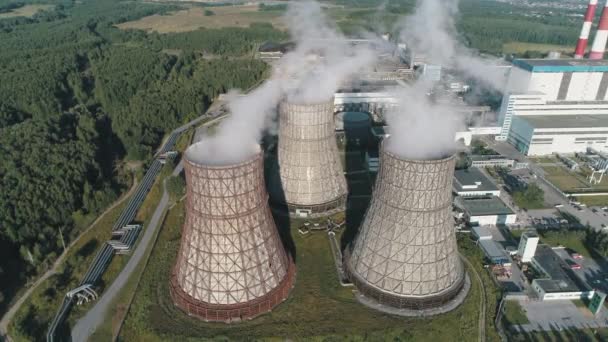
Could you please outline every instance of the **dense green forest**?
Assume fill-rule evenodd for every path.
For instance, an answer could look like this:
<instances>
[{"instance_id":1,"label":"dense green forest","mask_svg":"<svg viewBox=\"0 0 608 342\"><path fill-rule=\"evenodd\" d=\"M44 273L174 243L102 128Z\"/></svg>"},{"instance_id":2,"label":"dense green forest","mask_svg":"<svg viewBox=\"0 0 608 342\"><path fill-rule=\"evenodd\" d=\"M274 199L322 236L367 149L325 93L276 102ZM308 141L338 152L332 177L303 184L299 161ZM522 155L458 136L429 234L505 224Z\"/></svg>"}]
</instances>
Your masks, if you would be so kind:
<instances>
[{"instance_id":1,"label":"dense green forest","mask_svg":"<svg viewBox=\"0 0 608 342\"><path fill-rule=\"evenodd\" d=\"M117 0L49 1L28 1L55 5L53 9L39 13L30 18L23 17L0 19L0 213L0 270L0 299L4 291L5 302L0 301L0 313L13 294L28 278L46 269L62 250L62 245L75 238L87 222L111 203L128 185L130 177L121 165L124 160L148 160L167 132L205 111L216 96L232 88L248 88L263 79L268 67L264 63L252 58L252 48L263 41L283 38L284 34L265 24L255 25L249 28L206 30L175 34L147 34L141 31L121 31L113 25L156 13L164 13L176 7L156 4L149 5ZM26 3L0 0L0 8L6 11Z\"/></svg>"}]
</instances>

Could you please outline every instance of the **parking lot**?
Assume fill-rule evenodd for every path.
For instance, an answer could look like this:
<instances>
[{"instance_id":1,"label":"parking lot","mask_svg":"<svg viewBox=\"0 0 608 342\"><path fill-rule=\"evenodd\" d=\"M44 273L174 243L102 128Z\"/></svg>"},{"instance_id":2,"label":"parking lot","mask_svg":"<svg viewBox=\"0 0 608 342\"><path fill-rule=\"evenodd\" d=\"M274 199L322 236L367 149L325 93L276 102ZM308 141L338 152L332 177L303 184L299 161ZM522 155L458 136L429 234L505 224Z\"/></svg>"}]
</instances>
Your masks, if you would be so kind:
<instances>
[{"instance_id":1,"label":"parking lot","mask_svg":"<svg viewBox=\"0 0 608 342\"><path fill-rule=\"evenodd\" d=\"M595 317L587 308L581 307L577 307L571 300L558 300L540 301L520 300L519 303L528 316L529 323L516 326L516 329L522 330L527 332L536 331L561 330L567 328L573 328L577 329L607 327L608 325L608 316L607 311L604 307Z\"/></svg>"}]
</instances>

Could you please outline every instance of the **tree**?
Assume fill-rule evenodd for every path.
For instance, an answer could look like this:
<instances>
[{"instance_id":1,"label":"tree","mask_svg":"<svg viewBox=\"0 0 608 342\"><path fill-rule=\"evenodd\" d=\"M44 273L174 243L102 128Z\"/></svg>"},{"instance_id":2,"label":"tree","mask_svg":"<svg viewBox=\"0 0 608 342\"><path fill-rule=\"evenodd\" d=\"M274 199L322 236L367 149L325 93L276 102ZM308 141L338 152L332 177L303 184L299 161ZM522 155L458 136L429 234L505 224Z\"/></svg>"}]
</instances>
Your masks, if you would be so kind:
<instances>
[{"instance_id":1,"label":"tree","mask_svg":"<svg viewBox=\"0 0 608 342\"><path fill-rule=\"evenodd\" d=\"M174 176L170 177L167 181L167 189L169 192L170 196L174 199L178 199L182 197L185 193L185 183L184 178L180 175L176 176Z\"/></svg>"},{"instance_id":2,"label":"tree","mask_svg":"<svg viewBox=\"0 0 608 342\"><path fill-rule=\"evenodd\" d=\"M533 183L533 184L528 185L525 189L514 192L513 197L514 201L516 205L522 208L529 209L536 209L544 207L544 192L537 184Z\"/></svg>"}]
</instances>

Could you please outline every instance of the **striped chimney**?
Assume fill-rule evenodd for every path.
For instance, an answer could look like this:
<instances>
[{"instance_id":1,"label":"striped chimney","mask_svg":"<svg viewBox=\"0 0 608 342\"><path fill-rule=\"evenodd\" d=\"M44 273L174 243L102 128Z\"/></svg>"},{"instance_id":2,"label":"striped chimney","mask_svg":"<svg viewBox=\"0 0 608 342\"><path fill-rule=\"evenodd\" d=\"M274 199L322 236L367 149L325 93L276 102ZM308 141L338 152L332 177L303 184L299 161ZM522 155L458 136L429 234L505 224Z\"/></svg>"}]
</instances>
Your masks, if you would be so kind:
<instances>
[{"instance_id":1,"label":"striped chimney","mask_svg":"<svg viewBox=\"0 0 608 342\"><path fill-rule=\"evenodd\" d=\"M597 6L597 0L590 0L588 6L584 19L583 27L582 28L576 48L574 58L579 59L583 59L588 43L589 37Z\"/></svg>"},{"instance_id":2,"label":"striped chimney","mask_svg":"<svg viewBox=\"0 0 608 342\"><path fill-rule=\"evenodd\" d=\"M608 0L602 12L598 29L594 40L589 58L592 60L599 60L603 59L607 41L608 41Z\"/></svg>"}]
</instances>

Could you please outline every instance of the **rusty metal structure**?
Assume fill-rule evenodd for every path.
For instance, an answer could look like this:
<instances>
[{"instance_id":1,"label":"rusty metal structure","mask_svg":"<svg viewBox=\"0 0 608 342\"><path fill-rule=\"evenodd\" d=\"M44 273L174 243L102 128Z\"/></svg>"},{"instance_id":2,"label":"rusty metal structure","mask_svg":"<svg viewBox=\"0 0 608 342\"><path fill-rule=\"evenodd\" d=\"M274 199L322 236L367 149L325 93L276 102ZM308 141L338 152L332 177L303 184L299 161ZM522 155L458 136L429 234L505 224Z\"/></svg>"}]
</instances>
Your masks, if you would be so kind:
<instances>
[{"instance_id":1,"label":"rusty metal structure","mask_svg":"<svg viewBox=\"0 0 608 342\"><path fill-rule=\"evenodd\" d=\"M190 147L186 152L184 161L187 185L186 216L177 260L172 273L170 291L175 305L188 314L207 321L234 322L252 318L269 311L287 298L295 280L295 265L284 249L269 207L263 172L263 154L261 150L249 160L236 165L221 166L205 164L199 154L203 148L198 143Z\"/></svg>"},{"instance_id":2,"label":"rusty metal structure","mask_svg":"<svg viewBox=\"0 0 608 342\"><path fill-rule=\"evenodd\" d=\"M380 157L380 167L371 203L356 239L347 252L346 271L350 279L363 295L381 304L400 309L422 310L439 307L451 301L463 288L465 281L465 272L457 250L455 231L451 215L452 203L451 191L455 161L454 156L439 160L406 160L388 151L384 142Z\"/></svg>"},{"instance_id":3,"label":"rusty metal structure","mask_svg":"<svg viewBox=\"0 0 608 342\"><path fill-rule=\"evenodd\" d=\"M280 183L276 190L282 191L279 202L286 204L291 216L298 216L317 217L344 210L348 191L343 169L336 141L334 115L334 98L325 102L312 104L300 104L283 101L279 106L279 127L278 160Z\"/></svg>"}]
</instances>

